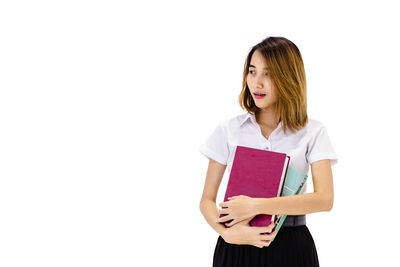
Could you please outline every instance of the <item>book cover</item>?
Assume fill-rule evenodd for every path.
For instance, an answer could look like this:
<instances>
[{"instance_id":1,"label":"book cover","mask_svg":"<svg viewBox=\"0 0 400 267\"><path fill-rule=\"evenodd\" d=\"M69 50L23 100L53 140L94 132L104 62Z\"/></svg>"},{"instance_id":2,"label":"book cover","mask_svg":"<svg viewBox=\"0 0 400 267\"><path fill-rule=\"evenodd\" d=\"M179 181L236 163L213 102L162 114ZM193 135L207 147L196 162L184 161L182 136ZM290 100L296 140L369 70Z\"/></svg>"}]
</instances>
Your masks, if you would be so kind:
<instances>
[{"instance_id":1,"label":"book cover","mask_svg":"<svg viewBox=\"0 0 400 267\"><path fill-rule=\"evenodd\" d=\"M308 175L302 173L291 167L288 167L287 173L283 190L282 195L282 196L286 196L295 195L299 194L301 190L306 182ZM275 229L276 233L277 234L285 220L287 216L288 215L279 215L277 217Z\"/></svg>"},{"instance_id":2,"label":"book cover","mask_svg":"<svg viewBox=\"0 0 400 267\"><path fill-rule=\"evenodd\" d=\"M239 195L244 195L256 198L268 198L281 196L288 166L290 161L290 156L284 153L277 152L237 145L235 154L224 199L224 202L228 201L228 197ZM258 214L248 223L252 226L267 226L275 219L275 215ZM227 215L223 214L220 214L220 218ZM232 220L225 222L227 223L231 222Z\"/></svg>"}]
</instances>

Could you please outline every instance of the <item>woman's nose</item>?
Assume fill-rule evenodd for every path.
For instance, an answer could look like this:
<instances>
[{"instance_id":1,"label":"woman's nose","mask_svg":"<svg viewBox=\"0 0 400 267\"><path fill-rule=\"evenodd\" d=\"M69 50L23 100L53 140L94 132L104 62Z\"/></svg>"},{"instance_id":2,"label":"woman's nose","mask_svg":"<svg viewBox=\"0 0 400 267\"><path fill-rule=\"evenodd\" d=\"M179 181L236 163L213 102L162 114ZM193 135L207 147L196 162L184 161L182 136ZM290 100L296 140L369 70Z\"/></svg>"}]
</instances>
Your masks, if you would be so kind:
<instances>
[{"instance_id":1,"label":"woman's nose","mask_svg":"<svg viewBox=\"0 0 400 267\"><path fill-rule=\"evenodd\" d=\"M261 88L260 87L262 88L263 84L263 81L261 76L257 76L256 79L256 84L257 88Z\"/></svg>"}]
</instances>

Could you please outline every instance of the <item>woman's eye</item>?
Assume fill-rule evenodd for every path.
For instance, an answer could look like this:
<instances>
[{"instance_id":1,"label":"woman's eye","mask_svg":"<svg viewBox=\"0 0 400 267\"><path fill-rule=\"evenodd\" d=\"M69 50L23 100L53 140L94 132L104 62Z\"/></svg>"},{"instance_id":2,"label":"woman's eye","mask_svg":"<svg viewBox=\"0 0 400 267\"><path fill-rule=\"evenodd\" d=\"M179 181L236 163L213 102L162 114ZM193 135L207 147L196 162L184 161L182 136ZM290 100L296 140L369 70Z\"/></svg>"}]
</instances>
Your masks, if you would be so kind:
<instances>
[{"instance_id":1,"label":"woman's eye","mask_svg":"<svg viewBox=\"0 0 400 267\"><path fill-rule=\"evenodd\" d=\"M253 70L249 70L249 73L252 74L253 74L254 71ZM266 76L270 75L268 74L270 73L265 73Z\"/></svg>"}]
</instances>

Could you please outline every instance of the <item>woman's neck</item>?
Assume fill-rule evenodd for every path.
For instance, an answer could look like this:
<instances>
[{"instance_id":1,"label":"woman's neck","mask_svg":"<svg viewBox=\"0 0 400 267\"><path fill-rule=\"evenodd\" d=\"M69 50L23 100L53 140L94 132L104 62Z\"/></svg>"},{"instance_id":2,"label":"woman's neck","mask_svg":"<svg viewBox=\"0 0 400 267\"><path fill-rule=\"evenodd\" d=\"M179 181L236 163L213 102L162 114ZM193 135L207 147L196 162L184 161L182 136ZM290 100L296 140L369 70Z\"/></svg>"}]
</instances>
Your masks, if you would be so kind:
<instances>
[{"instance_id":1,"label":"woman's neck","mask_svg":"<svg viewBox=\"0 0 400 267\"><path fill-rule=\"evenodd\" d=\"M275 128L278 126L279 122L276 118L276 114L274 110L268 109L270 110L258 110L258 112L256 112L256 117L257 123L261 125L262 126L269 128Z\"/></svg>"}]
</instances>

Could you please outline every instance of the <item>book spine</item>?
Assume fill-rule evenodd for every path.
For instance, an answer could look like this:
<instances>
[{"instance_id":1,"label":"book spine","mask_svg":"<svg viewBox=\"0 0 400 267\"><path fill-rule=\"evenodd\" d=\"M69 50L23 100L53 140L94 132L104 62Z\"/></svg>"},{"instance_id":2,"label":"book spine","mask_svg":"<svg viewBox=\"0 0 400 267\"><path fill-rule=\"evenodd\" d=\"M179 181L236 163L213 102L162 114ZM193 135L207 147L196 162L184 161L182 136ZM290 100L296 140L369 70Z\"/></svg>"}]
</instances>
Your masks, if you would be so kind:
<instances>
[{"instance_id":1,"label":"book spine","mask_svg":"<svg viewBox=\"0 0 400 267\"><path fill-rule=\"evenodd\" d=\"M281 188L279 196L282 196L284 184L285 184L287 173L289 166L290 160L290 156L287 155L288 160L287 163L284 176L283 183L282 187Z\"/></svg>"}]
</instances>

